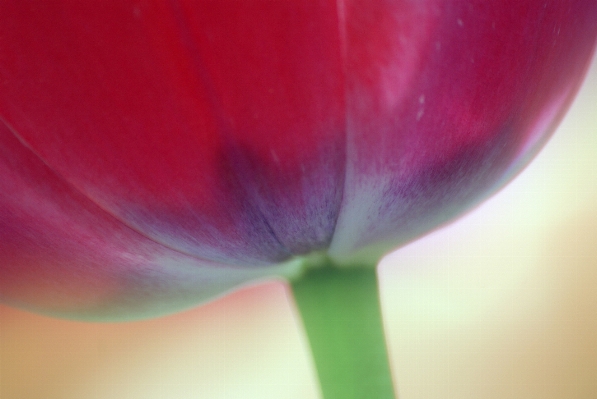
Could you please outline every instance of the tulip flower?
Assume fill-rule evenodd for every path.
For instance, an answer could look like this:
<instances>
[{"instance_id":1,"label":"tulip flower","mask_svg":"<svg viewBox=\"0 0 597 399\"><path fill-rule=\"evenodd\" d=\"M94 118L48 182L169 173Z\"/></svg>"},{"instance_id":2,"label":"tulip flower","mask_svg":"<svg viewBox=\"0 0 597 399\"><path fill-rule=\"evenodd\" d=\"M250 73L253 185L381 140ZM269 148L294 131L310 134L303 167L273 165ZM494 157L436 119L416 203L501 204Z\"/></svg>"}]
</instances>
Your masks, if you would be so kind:
<instances>
[{"instance_id":1,"label":"tulip flower","mask_svg":"<svg viewBox=\"0 0 597 399\"><path fill-rule=\"evenodd\" d=\"M289 280L313 348L325 398L394 397L380 318L375 267L382 255L446 224L485 199L514 177L543 146L573 99L593 53L597 31L597 4L594 0L408 1L172 1L48 2L23 0L0 3L0 300L6 304L48 314L94 320L124 320L161 315L193 306L249 282L277 276Z\"/></svg>"}]
</instances>

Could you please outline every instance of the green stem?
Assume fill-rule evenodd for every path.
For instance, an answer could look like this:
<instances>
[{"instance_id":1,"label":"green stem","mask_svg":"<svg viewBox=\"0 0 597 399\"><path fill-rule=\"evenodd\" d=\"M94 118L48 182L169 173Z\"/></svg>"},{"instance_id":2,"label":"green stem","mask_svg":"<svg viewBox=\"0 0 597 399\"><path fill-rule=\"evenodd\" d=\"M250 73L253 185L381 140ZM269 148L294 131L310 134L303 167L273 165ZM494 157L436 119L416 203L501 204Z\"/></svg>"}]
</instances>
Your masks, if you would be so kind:
<instances>
[{"instance_id":1,"label":"green stem","mask_svg":"<svg viewBox=\"0 0 597 399\"><path fill-rule=\"evenodd\" d=\"M376 272L374 268L342 269L328 266L310 270L305 275L292 283L292 289L310 344L324 399L395 399L384 336L379 299Z\"/></svg>"}]
</instances>

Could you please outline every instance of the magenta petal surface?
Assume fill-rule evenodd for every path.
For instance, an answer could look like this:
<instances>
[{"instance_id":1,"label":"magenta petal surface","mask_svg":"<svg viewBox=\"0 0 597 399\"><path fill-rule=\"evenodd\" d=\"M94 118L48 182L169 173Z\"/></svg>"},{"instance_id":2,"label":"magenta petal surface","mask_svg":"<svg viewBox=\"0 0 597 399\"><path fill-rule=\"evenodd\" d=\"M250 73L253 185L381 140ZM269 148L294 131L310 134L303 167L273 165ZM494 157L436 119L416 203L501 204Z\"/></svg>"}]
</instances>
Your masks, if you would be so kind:
<instances>
[{"instance_id":1,"label":"magenta petal surface","mask_svg":"<svg viewBox=\"0 0 597 399\"><path fill-rule=\"evenodd\" d=\"M44 164L9 131L4 124L0 124L0 250L0 300L8 304L55 315L118 320L124 318L153 316L182 309L214 297L246 281L262 277L285 273L283 266L255 268L241 268L208 261L182 254L156 242L124 225L66 183Z\"/></svg>"},{"instance_id":2,"label":"magenta petal surface","mask_svg":"<svg viewBox=\"0 0 597 399\"><path fill-rule=\"evenodd\" d=\"M493 193L522 169L541 147L554 129L577 90L593 48L597 27L597 4L588 1L532 2L506 1L498 2L401 2L373 5L365 1L348 1L346 5L347 77L347 176L343 206L330 252L339 262L356 263L383 254L451 220Z\"/></svg>"},{"instance_id":3,"label":"magenta petal surface","mask_svg":"<svg viewBox=\"0 0 597 399\"><path fill-rule=\"evenodd\" d=\"M284 260L292 254L326 247L330 242L341 199L345 166L344 115L344 84L335 4L331 2L308 3L282 2L204 2L139 4L129 1L99 3L23 2L5 3L0 10L2 46L2 116L20 138L47 165L86 196L127 225L157 241L191 255L246 265Z\"/></svg>"},{"instance_id":4,"label":"magenta petal surface","mask_svg":"<svg viewBox=\"0 0 597 399\"><path fill-rule=\"evenodd\" d=\"M303 256L329 254L339 265L374 264L383 254L449 222L500 188L525 166L549 137L576 93L595 48L597 4L594 0L445 2L441 1L173 1L45 2L27 0L0 3L0 301L54 314L123 318L159 314L193 305L255 278L292 275Z\"/></svg>"}]
</instances>

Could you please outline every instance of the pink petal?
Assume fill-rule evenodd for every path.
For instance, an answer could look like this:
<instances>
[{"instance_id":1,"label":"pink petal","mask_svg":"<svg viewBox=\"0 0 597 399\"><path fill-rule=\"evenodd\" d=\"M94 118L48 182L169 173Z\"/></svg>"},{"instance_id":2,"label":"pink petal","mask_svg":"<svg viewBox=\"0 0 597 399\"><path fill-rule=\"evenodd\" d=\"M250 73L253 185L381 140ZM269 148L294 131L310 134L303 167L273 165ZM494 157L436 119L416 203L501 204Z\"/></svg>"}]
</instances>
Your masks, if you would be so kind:
<instances>
[{"instance_id":1,"label":"pink petal","mask_svg":"<svg viewBox=\"0 0 597 399\"><path fill-rule=\"evenodd\" d=\"M124 225L71 187L45 165L10 132L4 124L0 123L0 229L0 302L56 315L83 318L121 319L153 316L179 310L212 298L248 280L289 272L283 265L257 268L239 268L197 259L172 250L149 239Z\"/></svg>"},{"instance_id":2,"label":"pink petal","mask_svg":"<svg viewBox=\"0 0 597 399\"><path fill-rule=\"evenodd\" d=\"M372 3L364 1L346 1L347 39L348 166L343 206L330 252L338 261L347 263L369 261L447 222L481 201L512 178L540 148L561 118L576 91L587 68L597 33L597 4L591 1L534 2L502 1L498 6L491 2L427 2Z\"/></svg>"},{"instance_id":3,"label":"pink petal","mask_svg":"<svg viewBox=\"0 0 597 399\"><path fill-rule=\"evenodd\" d=\"M131 1L94 4L79 1L72 4L22 1L2 4L0 30L2 53L0 108L4 119L27 146L68 183L125 224L155 240L189 254L220 261L247 264L276 261L329 244L340 205L345 168L344 85L336 3L264 2L184 2L179 6L154 2L149 5Z\"/></svg>"}]
</instances>

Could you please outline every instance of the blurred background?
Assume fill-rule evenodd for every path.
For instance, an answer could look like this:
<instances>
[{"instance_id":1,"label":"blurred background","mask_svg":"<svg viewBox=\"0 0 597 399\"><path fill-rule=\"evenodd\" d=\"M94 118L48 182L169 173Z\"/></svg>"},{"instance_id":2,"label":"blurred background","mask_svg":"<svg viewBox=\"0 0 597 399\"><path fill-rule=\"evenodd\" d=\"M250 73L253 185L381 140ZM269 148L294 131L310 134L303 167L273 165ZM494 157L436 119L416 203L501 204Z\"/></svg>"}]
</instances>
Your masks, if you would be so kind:
<instances>
[{"instance_id":1,"label":"blurred background","mask_svg":"<svg viewBox=\"0 0 597 399\"><path fill-rule=\"evenodd\" d=\"M597 398L597 66L595 62L567 117L545 149L519 177L497 195L460 220L387 256L380 266L382 300L393 372L401 399L515 399ZM0 306L0 399L67 399L258 398L317 399L318 390L308 351L284 285L277 281L247 288L196 309L161 319L121 324L93 324L52 319Z\"/></svg>"}]
</instances>

